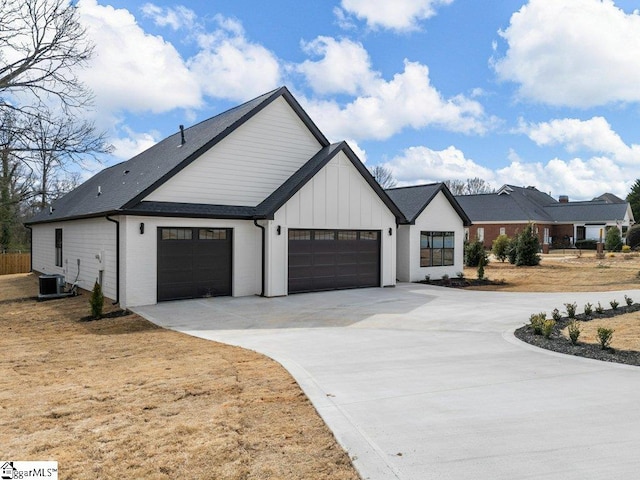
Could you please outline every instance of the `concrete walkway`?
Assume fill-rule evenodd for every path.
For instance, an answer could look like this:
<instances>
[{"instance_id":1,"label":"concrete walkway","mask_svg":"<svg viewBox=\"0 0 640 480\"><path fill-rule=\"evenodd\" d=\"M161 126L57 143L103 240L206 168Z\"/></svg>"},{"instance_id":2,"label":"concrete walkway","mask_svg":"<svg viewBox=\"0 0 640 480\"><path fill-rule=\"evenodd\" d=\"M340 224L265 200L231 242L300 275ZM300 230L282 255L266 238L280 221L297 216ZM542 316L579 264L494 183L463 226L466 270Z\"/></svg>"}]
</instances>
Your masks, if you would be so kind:
<instances>
[{"instance_id":1,"label":"concrete walkway","mask_svg":"<svg viewBox=\"0 0 640 480\"><path fill-rule=\"evenodd\" d=\"M163 303L134 309L138 313L160 325L201 337L250 348L276 359L291 372L346 450L364 479L440 480L453 479L588 479L637 478L640 471L640 368L565 356L531 347L516 340L512 330L527 322L530 314L564 307L564 303L577 301L579 313L586 302L608 304L611 299L624 303L624 293L640 301L640 291L556 294L476 292L408 284L389 289L368 289L296 295L279 298L220 298Z\"/></svg>"}]
</instances>

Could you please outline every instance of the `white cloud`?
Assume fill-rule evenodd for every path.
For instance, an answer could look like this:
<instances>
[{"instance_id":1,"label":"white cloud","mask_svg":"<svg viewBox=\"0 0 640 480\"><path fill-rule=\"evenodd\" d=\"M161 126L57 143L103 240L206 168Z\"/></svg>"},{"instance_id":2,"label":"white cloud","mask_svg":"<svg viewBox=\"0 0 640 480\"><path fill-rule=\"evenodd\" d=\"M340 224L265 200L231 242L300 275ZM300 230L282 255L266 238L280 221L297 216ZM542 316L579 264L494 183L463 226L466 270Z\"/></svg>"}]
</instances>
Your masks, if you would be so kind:
<instances>
[{"instance_id":1,"label":"white cloud","mask_svg":"<svg viewBox=\"0 0 640 480\"><path fill-rule=\"evenodd\" d=\"M111 142L115 149L113 156L118 159L127 160L144 151L156 144L160 137L159 133L155 131L145 132L135 132L127 127L123 127L123 132L126 136L115 139Z\"/></svg>"},{"instance_id":2,"label":"white cloud","mask_svg":"<svg viewBox=\"0 0 640 480\"><path fill-rule=\"evenodd\" d=\"M196 24L196 15L194 11L183 6L170 7L164 8L151 3L146 3L141 8L142 13L146 16L152 18L155 24L161 27L168 26L174 30L182 28L192 29Z\"/></svg>"},{"instance_id":3,"label":"white cloud","mask_svg":"<svg viewBox=\"0 0 640 480\"><path fill-rule=\"evenodd\" d=\"M201 104L201 94L200 87L187 68L180 55L172 45L161 38L145 33L129 11L96 4L96 0L80 0L78 4L81 22L87 29L89 37L95 44L95 53L88 68L81 72L81 77L96 95L96 106L103 116L124 110L135 112L150 111L156 113L164 112L177 108L198 108Z\"/></svg>"},{"instance_id":4,"label":"white cloud","mask_svg":"<svg viewBox=\"0 0 640 480\"><path fill-rule=\"evenodd\" d=\"M219 28L215 32L198 34L198 43L201 50L193 57L189 59L188 66L197 78L199 83L205 94L216 97L239 101L247 100L277 87L281 82L281 73L278 58L271 52L261 45L248 41L245 37L242 25L237 21L217 15L215 19Z\"/></svg>"},{"instance_id":5,"label":"white cloud","mask_svg":"<svg viewBox=\"0 0 640 480\"><path fill-rule=\"evenodd\" d=\"M627 15L610 0L531 0L512 16L509 27L499 34L508 42L508 49L504 57L492 61L496 72L501 79L519 83L519 96L557 106L587 107L607 104L613 102L640 102L640 44L640 15L637 11Z\"/></svg>"},{"instance_id":6,"label":"white cloud","mask_svg":"<svg viewBox=\"0 0 640 480\"><path fill-rule=\"evenodd\" d=\"M311 99L303 100L305 108L329 138L338 139L347 137L359 140L369 139L384 140L398 133L406 127L418 129L430 126L435 126L451 131L484 134L496 120L486 118L481 104L462 95L446 99L430 84L429 71L427 66L405 60L404 72L394 75L393 79L387 82L375 72L369 72L362 75L368 81L359 83L358 88L363 93L351 102L343 106L336 100L325 100ZM331 88L338 88L333 83Z\"/></svg>"},{"instance_id":7,"label":"white cloud","mask_svg":"<svg viewBox=\"0 0 640 480\"><path fill-rule=\"evenodd\" d=\"M471 178L479 177L490 183L494 183L494 174L491 170L481 166L472 160L466 158L463 152L453 146L437 151L424 146L416 146L405 149L400 156L395 157L383 165L391 170L399 185L407 185L437 182L448 180L464 180Z\"/></svg>"},{"instance_id":8,"label":"white cloud","mask_svg":"<svg viewBox=\"0 0 640 480\"><path fill-rule=\"evenodd\" d=\"M401 154L383 164L390 169L400 186L420 184L450 180L465 180L469 178L479 177L495 187L507 184L522 186L533 186L556 197L565 194L570 195L571 200L588 200L608 191L624 199L637 175L636 165L618 163L612 158L602 155L585 159L576 157L565 160L556 157L544 162L526 162L512 148L507 155L508 166L494 170L482 166L465 156L464 152L453 146L439 151L430 149L425 146L415 146L403 150Z\"/></svg>"},{"instance_id":9,"label":"white cloud","mask_svg":"<svg viewBox=\"0 0 640 480\"><path fill-rule=\"evenodd\" d=\"M521 131L529 136L538 146L546 146L561 145L569 152L587 151L609 155L619 162L626 163L640 164L640 145L627 145L611 127L604 117L594 117L588 120L582 120L569 118L561 119L555 119L551 121L532 124L521 123Z\"/></svg>"},{"instance_id":10,"label":"white cloud","mask_svg":"<svg viewBox=\"0 0 640 480\"><path fill-rule=\"evenodd\" d=\"M303 51L309 55L323 57L317 61L307 60L297 66L297 70L305 75L307 81L316 93L323 94L336 94L344 93L352 95L358 94L379 78L379 73L371 71L371 64L369 56L362 44L346 39L336 40L330 37L321 36L310 42L302 44Z\"/></svg>"},{"instance_id":11,"label":"white cloud","mask_svg":"<svg viewBox=\"0 0 640 480\"><path fill-rule=\"evenodd\" d=\"M343 10L354 15L358 18L366 21L368 26L372 28L382 28L400 31L409 31L418 29L420 21L434 16L436 7L450 4L454 0L396 0L392 1L384 0L341 0L341 6ZM341 15L337 18L344 23L344 15L341 11Z\"/></svg>"}]
</instances>

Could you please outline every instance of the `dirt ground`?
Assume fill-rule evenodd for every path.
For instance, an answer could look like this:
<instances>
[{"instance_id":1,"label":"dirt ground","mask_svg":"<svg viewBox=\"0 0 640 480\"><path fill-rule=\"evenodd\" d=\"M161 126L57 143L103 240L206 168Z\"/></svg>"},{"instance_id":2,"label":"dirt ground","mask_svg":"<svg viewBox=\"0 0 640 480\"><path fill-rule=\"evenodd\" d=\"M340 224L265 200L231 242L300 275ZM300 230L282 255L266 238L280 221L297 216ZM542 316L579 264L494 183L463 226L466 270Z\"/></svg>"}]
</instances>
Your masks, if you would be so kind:
<instances>
[{"instance_id":1,"label":"dirt ground","mask_svg":"<svg viewBox=\"0 0 640 480\"><path fill-rule=\"evenodd\" d=\"M535 267L516 267L506 262L502 263L492 258L490 263L485 269L485 276L494 281L504 281L504 285L469 287L478 290L493 290L517 292L555 292L606 291L640 289L640 253L622 253L606 254L603 259L597 259L594 251L580 252L569 250L560 250L542 257L541 264ZM640 313L632 313L609 319L598 319L587 322L581 322L580 342L597 344L597 329L602 326L614 329L611 347L615 349L640 351ZM465 276L469 278L477 278L477 268L465 268ZM624 298L611 298L624 306ZM578 305L578 313L583 311L583 305ZM609 310L610 305L601 305ZM633 301L640 302L640 296ZM557 307L562 310L562 304ZM547 312L549 318L552 312Z\"/></svg>"},{"instance_id":2,"label":"dirt ground","mask_svg":"<svg viewBox=\"0 0 640 480\"><path fill-rule=\"evenodd\" d=\"M259 354L162 329L135 315L91 321L78 321L89 314L88 292L78 297L40 302L28 298L37 294L37 282L33 275L0 276L0 334L2 341L0 367L0 457L5 460L57 460L61 479L143 478L148 479L323 479L354 480L359 478L347 456L292 377L279 364Z\"/></svg>"}]
</instances>

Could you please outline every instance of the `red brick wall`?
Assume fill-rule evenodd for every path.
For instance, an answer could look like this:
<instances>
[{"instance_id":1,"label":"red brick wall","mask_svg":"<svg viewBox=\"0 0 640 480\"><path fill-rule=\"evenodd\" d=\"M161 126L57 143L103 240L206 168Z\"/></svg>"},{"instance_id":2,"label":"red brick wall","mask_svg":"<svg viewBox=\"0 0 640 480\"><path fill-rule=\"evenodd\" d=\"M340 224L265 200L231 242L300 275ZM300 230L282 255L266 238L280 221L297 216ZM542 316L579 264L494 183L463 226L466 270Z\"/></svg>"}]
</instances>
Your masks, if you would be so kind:
<instances>
[{"instance_id":1,"label":"red brick wall","mask_svg":"<svg viewBox=\"0 0 640 480\"><path fill-rule=\"evenodd\" d=\"M486 249L491 249L493 241L500 235L500 229L504 227L506 235L512 238L523 230L529 224L525 223L519 224L474 224L469 227L469 240L474 240L477 236L477 228L484 228L484 245ZM573 225L536 224L540 244L542 244L544 239L544 229L549 227L549 233L553 243L561 243L564 235L573 236Z\"/></svg>"}]
</instances>

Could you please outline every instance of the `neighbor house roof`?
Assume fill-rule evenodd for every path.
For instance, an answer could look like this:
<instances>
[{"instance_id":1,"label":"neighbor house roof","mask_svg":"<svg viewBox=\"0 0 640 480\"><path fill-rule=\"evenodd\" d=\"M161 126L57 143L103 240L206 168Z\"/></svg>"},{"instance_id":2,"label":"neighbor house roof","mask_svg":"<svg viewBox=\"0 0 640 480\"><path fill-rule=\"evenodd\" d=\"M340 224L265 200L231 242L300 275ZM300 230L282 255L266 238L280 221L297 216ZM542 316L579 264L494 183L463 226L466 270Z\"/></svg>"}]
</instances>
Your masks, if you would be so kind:
<instances>
[{"instance_id":1,"label":"neighbor house roof","mask_svg":"<svg viewBox=\"0 0 640 480\"><path fill-rule=\"evenodd\" d=\"M511 185L504 185L496 193L486 194L456 196L456 199L474 223L495 222L516 222L565 223L622 220L627 212L628 203L623 201L615 202L615 196L611 194L605 194L591 201L579 202L559 202L549 195L532 187L519 187Z\"/></svg>"},{"instance_id":2,"label":"neighbor house roof","mask_svg":"<svg viewBox=\"0 0 640 480\"><path fill-rule=\"evenodd\" d=\"M345 142L331 144L304 111L286 87L281 87L184 130L185 143L181 141L181 132L171 135L150 148L129 160L103 170L55 202L50 210L39 212L27 224L33 224L110 215L125 214L249 219L270 217L340 151L344 152L361 174L382 200L398 218L402 220L402 213L389 198ZM315 155L261 203L255 207L249 206L219 205L170 202L143 201L151 192L167 181L276 99L283 97L322 146Z\"/></svg>"},{"instance_id":3,"label":"neighbor house roof","mask_svg":"<svg viewBox=\"0 0 640 480\"><path fill-rule=\"evenodd\" d=\"M465 226L470 225L471 221L466 212L456 200L444 183L430 184L406 187L393 188L385 190L388 195L399 208L406 219L406 223L414 224L416 220L423 211L438 193L442 192L462 220Z\"/></svg>"}]
</instances>

